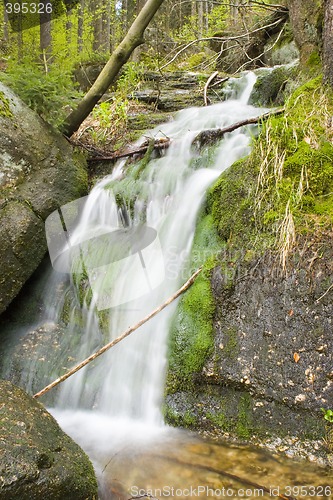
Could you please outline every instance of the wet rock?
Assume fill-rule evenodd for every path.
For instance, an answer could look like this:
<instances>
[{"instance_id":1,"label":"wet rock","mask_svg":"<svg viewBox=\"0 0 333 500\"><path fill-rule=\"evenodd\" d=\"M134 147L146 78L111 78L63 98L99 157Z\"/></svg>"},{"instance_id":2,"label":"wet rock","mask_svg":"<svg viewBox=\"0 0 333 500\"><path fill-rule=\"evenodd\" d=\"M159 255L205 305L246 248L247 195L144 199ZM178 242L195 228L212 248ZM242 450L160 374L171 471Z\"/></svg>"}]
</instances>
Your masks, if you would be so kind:
<instances>
[{"instance_id":1,"label":"wet rock","mask_svg":"<svg viewBox=\"0 0 333 500\"><path fill-rule=\"evenodd\" d=\"M7 381L0 381L0 411L1 415L0 438L0 451L1 455L0 474L0 499L7 500L21 499L26 500L41 498L50 498L54 500L63 500L67 498L74 500L90 500L97 499L97 485L93 468L88 458L75 442L61 430L54 418L47 412L44 406L29 396L22 390Z\"/></svg>"},{"instance_id":2,"label":"wet rock","mask_svg":"<svg viewBox=\"0 0 333 500\"><path fill-rule=\"evenodd\" d=\"M285 95L290 95L290 85L296 73L296 68L291 66L283 66L277 68L272 71L271 69L267 70L261 69L258 73L258 78L255 84L253 92L252 91L250 103L259 106L283 105L285 99Z\"/></svg>"},{"instance_id":3,"label":"wet rock","mask_svg":"<svg viewBox=\"0 0 333 500\"><path fill-rule=\"evenodd\" d=\"M4 85L0 83L0 241L1 266L0 289L0 313L2 313L40 263L47 249L44 231L44 221L49 214L60 206L85 194L87 187L87 175L85 159L73 149L64 138L41 119Z\"/></svg>"}]
</instances>

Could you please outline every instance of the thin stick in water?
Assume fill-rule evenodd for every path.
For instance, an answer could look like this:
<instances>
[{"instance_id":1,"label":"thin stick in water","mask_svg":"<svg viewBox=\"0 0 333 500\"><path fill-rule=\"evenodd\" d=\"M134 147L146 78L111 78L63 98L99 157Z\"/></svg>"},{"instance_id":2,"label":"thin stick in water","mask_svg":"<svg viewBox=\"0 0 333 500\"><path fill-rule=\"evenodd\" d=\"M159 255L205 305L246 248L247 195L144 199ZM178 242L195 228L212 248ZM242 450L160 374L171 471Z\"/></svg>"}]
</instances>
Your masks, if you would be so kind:
<instances>
[{"instance_id":1,"label":"thin stick in water","mask_svg":"<svg viewBox=\"0 0 333 500\"><path fill-rule=\"evenodd\" d=\"M107 351L132 333L164 309L184 292L192 285L196 278L202 270L201 266L187 281L187 282L163 303L136 324L130 327L115 339L110 342L81 362L64 374L45 387L33 396L34 398L38 398L67 379L95 359Z\"/></svg>"}]
</instances>

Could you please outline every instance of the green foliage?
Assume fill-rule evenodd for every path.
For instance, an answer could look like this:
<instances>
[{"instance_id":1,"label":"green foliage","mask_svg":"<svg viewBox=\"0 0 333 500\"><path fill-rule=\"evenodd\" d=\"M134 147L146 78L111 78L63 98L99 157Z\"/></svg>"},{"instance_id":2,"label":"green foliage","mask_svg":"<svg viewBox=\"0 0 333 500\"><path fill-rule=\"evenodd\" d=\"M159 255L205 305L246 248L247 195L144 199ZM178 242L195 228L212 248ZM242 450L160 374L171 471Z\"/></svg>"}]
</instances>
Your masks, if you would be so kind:
<instances>
[{"instance_id":1,"label":"green foliage","mask_svg":"<svg viewBox=\"0 0 333 500\"><path fill-rule=\"evenodd\" d=\"M323 413L323 418L330 423L333 423L333 410L329 409L320 408Z\"/></svg>"},{"instance_id":2,"label":"green foliage","mask_svg":"<svg viewBox=\"0 0 333 500\"><path fill-rule=\"evenodd\" d=\"M122 74L118 80L115 91L110 99L97 105L92 112L92 119L89 123L88 131L92 142L98 145L108 145L112 143L116 140L120 140L118 147L121 147L121 139L125 137L128 125L128 111L131 104L129 99L131 94L138 88L143 77L143 68L141 64L130 62L124 66Z\"/></svg>"},{"instance_id":3,"label":"green foliage","mask_svg":"<svg viewBox=\"0 0 333 500\"><path fill-rule=\"evenodd\" d=\"M144 78L145 67L142 63L132 62L127 62L124 67L121 75L117 82L116 93L118 99L127 99L133 92L139 88L140 84Z\"/></svg>"},{"instance_id":4,"label":"green foliage","mask_svg":"<svg viewBox=\"0 0 333 500\"><path fill-rule=\"evenodd\" d=\"M208 16L208 36L212 36L218 32L224 32L228 26L229 8L225 5L218 5L214 6Z\"/></svg>"},{"instance_id":5,"label":"green foliage","mask_svg":"<svg viewBox=\"0 0 333 500\"><path fill-rule=\"evenodd\" d=\"M19 65L16 64L10 65L6 73L0 73L0 79L17 93L21 99L44 119L55 126L59 126L66 114L66 106L72 104L74 98L78 98L80 94L75 88L69 74L64 73L56 67L52 67L49 73L45 74L37 64L33 64L30 60L26 60Z\"/></svg>"}]
</instances>

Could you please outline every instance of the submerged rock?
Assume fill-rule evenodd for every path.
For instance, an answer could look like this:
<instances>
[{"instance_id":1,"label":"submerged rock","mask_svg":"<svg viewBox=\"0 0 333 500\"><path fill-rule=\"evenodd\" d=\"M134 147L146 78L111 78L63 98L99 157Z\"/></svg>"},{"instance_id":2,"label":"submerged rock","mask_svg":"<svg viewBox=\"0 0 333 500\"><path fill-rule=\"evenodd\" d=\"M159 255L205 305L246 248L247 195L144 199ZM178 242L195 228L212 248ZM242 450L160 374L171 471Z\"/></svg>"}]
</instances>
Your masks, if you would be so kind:
<instances>
[{"instance_id":1,"label":"submerged rock","mask_svg":"<svg viewBox=\"0 0 333 500\"><path fill-rule=\"evenodd\" d=\"M0 299L0 313L3 312L40 263L46 251L46 241L44 231L44 221L49 214L60 206L85 194L87 187L87 179L86 164L84 158L74 150L64 137L41 119L8 88L0 82L0 252L1 256Z\"/></svg>"},{"instance_id":2,"label":"submerged rock","mask_svg":"<svg viewBox=\"0 0 333 500\"><path fill-rule=\"evenodd\" d=\"M62 431L55 420L46 410L44 406L29 396L22 390L7 381L0 381L0 411L1 415L0 442L1 463L0 468L0 499L7 500L17 499L24 500L42 498L49 498L53 500L63 500L67 498L73 500L90 500L97 499L97 484L92 464L86 455L72 439Z\"/></svg>"}]
</instances>

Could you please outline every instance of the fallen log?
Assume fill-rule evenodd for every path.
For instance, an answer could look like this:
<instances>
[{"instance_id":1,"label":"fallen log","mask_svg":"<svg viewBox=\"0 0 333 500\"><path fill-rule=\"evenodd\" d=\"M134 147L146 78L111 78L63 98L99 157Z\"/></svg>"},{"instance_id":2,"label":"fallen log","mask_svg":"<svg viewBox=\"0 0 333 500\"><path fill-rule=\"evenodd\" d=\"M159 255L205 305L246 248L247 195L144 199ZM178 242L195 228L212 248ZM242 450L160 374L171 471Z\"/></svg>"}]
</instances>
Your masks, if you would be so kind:
<instances>
[{"instance_id":1,"label":"fallen log","mask_svg":"<svg viewBox=\"0 0 333 500\"><path fill-rule=\"evenodd\" d=\"M34 398L38 398L67 379L101 355L110 349L132 333L164 309L175 300L191 286L202 270L201 266L187 281L186 283L164 302L136 324L130 327L119 336L104 346L61 376L55 380L33 396Z\"/></svg>"},{"instance_id":2,"label":"fallen log","mask_svg":"<svg viewBox=\"0 0 333 500\"><path fill-rule=\"evenodd\" d=\"M278 109L264 114L257 117L246 119L235 123L226 127L217 129L210 129L200 132L194 139L192 143L197 149L209 144L213 143L224 136L224 135L244 126L259 123L268 119L273 116L277 116L285 111L285 108L280 108ZM165 137L167 138L160 138L153 140L148 140L136 148L132 148L124 151L116 151L110 155L102 156L94 156L89 158L88 162L109 161L115 161L119 159L145 154L148 150L150 148L155 151L159 151L167 149L172 142L172 139Z\"/></svg>"},{"instance_id":3,"label":"fallen log","mask_svg":"<svg viewBox=\"0 0 333 500\"><path fill-rule=\"evenodd\" d=\"M276 116L283 113L285 110L285 108L280 108L274 111L266 113L257 117L246 119L235 123L226 127L222 128L205 130L199 133L193 140L192 145L196 146L199 150L203 146L210 144L214 142L223 137L226 133L230 133L239 128L247 125L256 124L262 121L264 121L273 116Z\"/></svg>"},{"instance_id":4,"label":"fallen log","mask_svg":"<svg viewBox=\"0 0 333 500\"><path fill-rule=\"evenodd\" d=\"M157 138L159 139L145 141L139 146L135 148L131 148L124 150L116 151L110 154L106 155L101 155L93 156L88 159L89 162L110 161L115 161L123 158L136 156L136 155L140 156L146 153L149 148L160 151L169 147L170 143L170 138Z\"/></svg>"}]
</instances>

